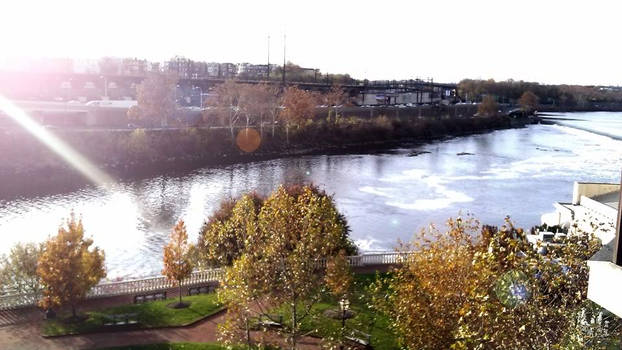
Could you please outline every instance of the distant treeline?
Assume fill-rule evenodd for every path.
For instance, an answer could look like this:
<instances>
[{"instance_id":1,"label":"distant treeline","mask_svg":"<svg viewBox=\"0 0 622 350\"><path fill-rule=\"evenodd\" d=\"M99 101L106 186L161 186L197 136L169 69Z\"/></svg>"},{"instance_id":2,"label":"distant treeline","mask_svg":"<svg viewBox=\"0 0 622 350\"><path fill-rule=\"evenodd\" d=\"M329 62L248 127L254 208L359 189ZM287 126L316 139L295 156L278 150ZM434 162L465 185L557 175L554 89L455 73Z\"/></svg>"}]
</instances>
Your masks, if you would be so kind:
<instances>
[{"instance_id":1,"label":"distant treeline","mask_svg":"<svg viewBox=\"0 0 622 350\"><path fill-rule=\"evenodd\" d=\"M539 83L509 80L497 82L493 80L480 80L464 79L458 85L458 92L461 98L467 101L481 102L484 96L491 95L495 97L498 103L507 104L517 104L523 93L529 91L535 94L539 100L539 110L622 110L622 88L614 87L567 85L544 85Z\"/></svg>"}]
</instances>

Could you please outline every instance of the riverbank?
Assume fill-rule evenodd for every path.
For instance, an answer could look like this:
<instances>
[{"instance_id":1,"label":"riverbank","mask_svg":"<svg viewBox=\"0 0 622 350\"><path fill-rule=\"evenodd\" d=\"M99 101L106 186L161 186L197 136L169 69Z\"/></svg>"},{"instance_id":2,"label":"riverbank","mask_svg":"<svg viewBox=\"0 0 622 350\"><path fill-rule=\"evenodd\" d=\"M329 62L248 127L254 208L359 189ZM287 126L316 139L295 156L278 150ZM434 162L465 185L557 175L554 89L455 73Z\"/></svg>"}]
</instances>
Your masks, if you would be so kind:
<instances>
[{"instance_id":1,"label":"riverbank","mask_svg":"<svg viewBox=\"0 0 622 350\"><path fill-rule=\"evenodd\" d=\"M102 130L79 131L63 130L55 131L56 136L66 142L114 179L136 179L169 173L180 173L207 166L218 166L305 155L367 153L393 148L410 143L420 143L500 129L521 127L534 121L530 119L513 119L506 117L482 118L424 118L408 119L382 116L373 119L343 118L331 122L323 121L292 128L288 131L281 127L257 130L258 140L239 138L232 143L230 129L220 128L195 128L168 130L146 130L140 129L117 132ZM31 136L20 130L9 132L0 142L0 150L13 150L0 161L0 180L5 185L0 188L0 197L5 198L27 195L62 193L88 183L87 179ZM246 144L257 141L259 147L250 147ZM234 132L245 136L240 128Z\"/></svg>"}]
</instances>

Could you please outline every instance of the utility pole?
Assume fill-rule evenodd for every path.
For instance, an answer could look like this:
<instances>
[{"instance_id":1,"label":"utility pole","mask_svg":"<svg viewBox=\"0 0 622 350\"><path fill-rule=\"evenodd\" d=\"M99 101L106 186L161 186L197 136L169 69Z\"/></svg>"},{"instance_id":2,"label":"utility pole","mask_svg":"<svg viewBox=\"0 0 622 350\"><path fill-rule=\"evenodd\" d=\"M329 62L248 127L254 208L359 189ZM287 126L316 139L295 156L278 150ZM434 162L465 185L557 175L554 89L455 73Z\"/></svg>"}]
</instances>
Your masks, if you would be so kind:
<instances>
[{"instance_id":1,"label":"utility pole","mask_svg":"<svg viewBox=\"0 0 622 350\"><path fill-rule=\"evenodd\" d=\"M267 80L269 80L270 76L270 37L268 34L268 44L267 61Z\"/></svg>"},{"instance_id":2,"label":"utility pole","mask_svg":"<svg viewBox=\"0 0 622 350\"><path fill-rule=\"evenodd\" d=\"M282 83L285 88L286 80L286 34L284 34L283 38L283 64L282 79Z\"/></svg>"}]
</instances>

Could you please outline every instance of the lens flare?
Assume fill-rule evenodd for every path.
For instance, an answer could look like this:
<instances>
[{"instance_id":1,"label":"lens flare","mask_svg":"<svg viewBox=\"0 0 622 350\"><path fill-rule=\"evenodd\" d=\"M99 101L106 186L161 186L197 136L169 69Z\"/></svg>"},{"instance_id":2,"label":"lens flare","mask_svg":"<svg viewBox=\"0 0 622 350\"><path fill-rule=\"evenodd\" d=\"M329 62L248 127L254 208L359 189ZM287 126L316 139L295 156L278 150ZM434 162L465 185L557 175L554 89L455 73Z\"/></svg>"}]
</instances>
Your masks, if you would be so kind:
<instances>
[{"instance_id":1,"label":"lens flare","mask_svg":"<svg viewBox=\"0 0 622 350\"><path fill-rule=\"evenodd\" d=\"M499 301L507 307L515 307L528 301L531 297L531 292L529 289L529 284L527 276L520 271L510 270L502 275L497 281L494 287L494 291Z\"/></svg>"},{"instance_id":2,"label":"lens flare","mask_svg":"<svg viewBox=\"0 0 622 350\"><path fill-rule=\"evenodd\" d=\"M259 133L254 129L250 128L246 128L239 131L236 138L236 143L239 148L243 151L247 153L251 153L258 149L261 143L261 137Z\"/></svg>"},{"instance_id":3,"label":"lens flare","mask_svg":"<svg viewBox=\"0 0 622 350\"><path fill-rule=\"evenodd\" d=\"M30 117L27 113L3 96L0 96L0 110L31 134L47 147L62 158L66 162L82 174L89 180L98 185L111 185L114 181L112 178L94 165L87 159L58 137L50 132Z\"/></svg>"}]
</instances>

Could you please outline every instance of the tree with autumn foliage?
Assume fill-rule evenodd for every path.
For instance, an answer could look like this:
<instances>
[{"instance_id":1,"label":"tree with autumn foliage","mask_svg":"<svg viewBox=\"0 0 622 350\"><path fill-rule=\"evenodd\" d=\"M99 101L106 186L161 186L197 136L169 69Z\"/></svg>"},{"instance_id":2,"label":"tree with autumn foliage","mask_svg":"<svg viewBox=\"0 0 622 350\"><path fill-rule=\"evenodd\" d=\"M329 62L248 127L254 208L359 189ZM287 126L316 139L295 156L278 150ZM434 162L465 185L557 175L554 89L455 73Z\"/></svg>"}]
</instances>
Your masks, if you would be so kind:
<instances>
[{"instance_id":1,"label":"tree with autumn foliage","mask_svg":"<svg viewBox=\"0 0 622 350\"><path fill-rule=\"evenodd\" d=\"M538 107L538 101L539 99L537 95L530 91L525 91L521 96L519 100L518 99L518 103L523 110L528 113L533 113Z\"/></svg>"},{"instance_id":2,"label":"tree with autumn foliage","mask_svg":"<svg viewBox=\"0 0 622 350\"><path fill-rule=\"evenodd\" d=\"M52 237L45 242L43 251L38 259L37 272L43 286L43 296L38 305L47 310L70 304L73 317L76 318L76 303L85 297L88 291L100 282L106 275L104 263L105 257L103 252L96 247L92 247L93 241L84 237L84 227L81 219L76 219L72 212L65 226L60 227L56 236Z\"/></svg>"},{"instance_id":3,"label":"tree with autumn foliage","mask_svg":"<svg viewBox=\"0 0 622 350\"><path fill-rule=\"evenodd\" d=\"M147 76L137 87L137 106L133 107L128 110L128 118L140 120L161 126L168 126L169 121L176 113L176 92L178 79L176 75L153 72L149 72Z\"/></svg>"},{"instance_id":4,"label":"tree with autumn foliage","mask_svg":"<svg viewBox=\"0 0 622 350\"><path fill-rule=\"evenodd\" d=\"M171 233L169 244L164 247L164 256L163 258L164 268L161 273L166 276L170 281L175 281L179 288L179 302L176 307L184 307L188 305L182 304L182 290L181 284L183 280L189 277L193 269L192 258L191 260L192 251L191 247L188 243L188 236L186 230L185 224L183 220L179 220Z\"/></svg>"},{"instance_id":5,"label":"tree with autumn foliage","mask_svg":"<svg viewBox=\"0 0 622 350\"><path fill-rule=\"evenodd\" d=\"M328 118L332 117L331 116L332 112L334 112L335 116L338 117L338 109L340 106L348 104L350 100L349 96L346 92L341 86L337 85L333 85L329 91L320 96L323 104L327 105L329 109Z\"/></svg>"},{"instance_id":6,"label":"tree with autumn foliage","mask_svg":"<svg viewBox=\"0 0 622 350\"><path fill-rule=\"evenodd\" d=\"M327 261L325 281L332 295L339 299L348 297L354 279L345 250L341 249L337 255L332 257Z\"/></svg>"},{"instance_id":7,"label":"tree with autumn foliage","mask_svg":"<svg viewBox=\"0 0 622 350\"><path fill-rule=\"evenodd\" d=\"M43 246L39 244L29 243L19 243L12 247L8 255L3 255L0 259L0 293L37 294L42 288L40 279L37 273L37 268L38 260L43 250Z\"/></svg>"},{"instance_id":8,"label":"tree with autumn foliage","mask_svg":"<svg viewBox=\"0 0 622 350\"><path fill-rule=\"evenodd\" d=\"M235 201L226 200L221 203L221 207L205 222L200 232L198 246L202 254L201 262L209 266L231 266L236 259L245 251L247 245L256 243L254 241L258 237L256 233L257 229L257 223L259 212L263 203L263 199L255 193L244 194L244 195Z\"/></svg>"},{"instance_id":9,"label":"tree with autumn foliage","mask_svg":"<svg viewBox=\"0 0 622 350\"><path fill-rule=\"evenodd\" d=\"M433 228L422 232L411 245L404 246L403 265L395 269L390 277L377 283L374 304L378 310L388 315L391 320L390 326L398 335L401 346L411 349L533 349L564 347L567 332L573 328L586 300L588 274L586 260L599 249L600 243L592 235L578 232L558 241L559 245L549 246L546 252L536 249L528 242L524 231L516 228L509 221L500 229L481 225L473 219L448 221L448 232L442 232Z\"/></svg>"},{"instance_id":10,"label":"tree with autumn foliage","mask_svg":"<svg viewBox=\"0 0 622 350\"><path fill-rule=\"evenodd\" d=\"M285 124L287 142L289 143L289 131L292 126L300 126L305 121L313 118L317 103L315 95L311 92L303 90L297 87L292 86L285 89L283 93L282 100L283 108L280 115Z\"/></svg>"},{"instance_id":11,"label":"tree with autumn foliage","mask_svg":"<svg viewBox=\"0 0 622 350\"><path fill-rule=\"evenodd\" d=\"M258 234L259 226L259 214L266 199L253 192L245 194L234 200L225 200L221 202L220 206L206 221L200 230L197 248L200 254L199 264L209 267L232 266L235 260L239 258L246 250L248 245L254 245L258 239L264 239ZM341 229L340 241L334 253L336 254L339 250L344 250L345 254L354 255L358 254L358 249L349 236L350 230L344 215L338 212L337 224ZM317 187L312 185L308 186L291 185L283 188L289 195L296 199L302 195L305 190L310 190L314 195L329 202L332 207L337 210L333 198Z\"/></svg>"},{"instance_id":12,"label":"tree with autumn foliage","mask_svg":"<svg viewBox=\"0 0 622 350\"><path fill-rule=\"evenodd\" d=\"M483 96L482 102L478 106L477 112L479 116L488 117L496 116L499 110L499 106L494 97L490 95Z\"/></svg>"},{"instance_id":13,"label":"tree with autumn foliage","mask_svg":"<svg viewBox=\"0 0 622 350\"><path fill-rule=\"evenodd\" d=\"M289 191L282 185L265 200L257 217L257 229L250 232L254 237L246 238L255 243L245 245L238 258L227 269L220 291L220 298L228 306L227 321L220 327L226 342L234 342L240 339L240 321L255 313L267 317L272 317L267 310L280 304L290 323L283 325L291 345L294 349L300 334L300 323L311 314L311 308L319 300L324 284L326 269L322 267L322 262L336 254L342 242L343 227L336 209L329 196L320 195L310 187L305 186L295 191Z\"/></svg>"},{"instance_id":14,"label":"tree with autumn foliage","mask_svg":"<svg viewBox=\"0 0 622 350\"><path fill-rule=\"evenodd\" d=\"M245 90L246 85L238 83L232 80L227 80L215 88L214 93L206 102L207 105L214 108L217 114L221 116L225 120L230 130L231 137L233 143L235 140L235 128L242 114L242 108L245 104L246 97Z\"/></svg>"}]
</instances>

